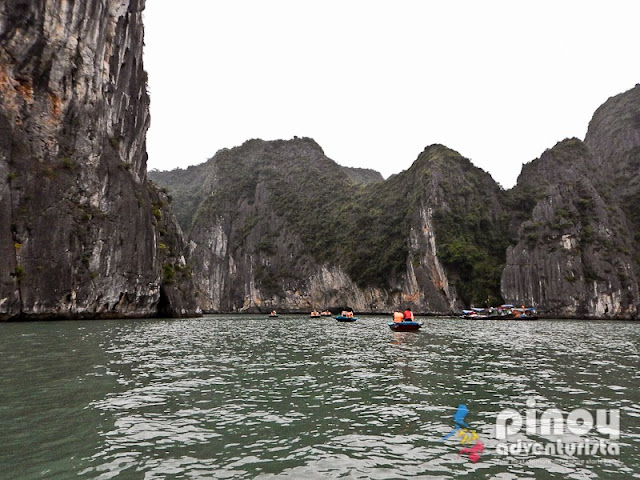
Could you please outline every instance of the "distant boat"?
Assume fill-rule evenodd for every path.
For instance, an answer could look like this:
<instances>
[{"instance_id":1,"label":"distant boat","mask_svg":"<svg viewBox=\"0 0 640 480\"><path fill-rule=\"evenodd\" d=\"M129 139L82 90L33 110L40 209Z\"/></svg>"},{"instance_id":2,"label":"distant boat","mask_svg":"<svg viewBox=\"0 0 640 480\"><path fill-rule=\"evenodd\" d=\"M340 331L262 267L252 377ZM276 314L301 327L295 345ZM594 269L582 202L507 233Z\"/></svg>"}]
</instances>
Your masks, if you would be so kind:
<instances>
[{"instance_id":1,"label":"distant boat","mask_svg":"<svg viewBox=\"0 0 640 480\"><path fill-rule=\"evenodd\" d=\"M473 308L469 310L463 310L460 316L461 318L477 320L537 320L538 316L533 307L524 308L526 307L517 308L510 304L505 304L498 307L482 308Z\"/></svg>"},{"instance_id":2,"label":"distant boat","mask_svg":"<svg viewBox=\"0 0 640 480\"><path fill-rule=\"evenodd\" d=\"M326 317L331 317L332 315L333 314L329 311L328 310L321 312L321 316Z\"/></svg>"},{"instance_id":3,"label":"distant boat","mask_svg":"<svg viewBox=\"0 0 640 480\"><path fill-rule=\"evenodd\" d=\"M534 308L530 307L526 308L516 308L512 309L514 316L513 320L538 320L539 318Z\"/></svg>"},{"instance_id":4,"label":"distant boat","mask_svg":"<svg viewBox=\"0 0 640 480\"><path fill-rule=\"evenodd\" d=\"M358 320L358 318L354 316L349 316L339 315L333 318L336 318L334 319L340 322L354 322Z\"/></svg>"},{"instance_id":5,"label":"distant boat","mask_svg":"<svg viewBox=\"0 0 640 480\"><path fill-rule=\"evenodd\" d=\"M488 314L488 310L483 308L473 308L470 310L463 310L460 317L465 319L482 320L488 319L489 315Z\"/></svg>"},{"instance_id":6,"label":"distant boat","mask_svg":"<svg viewBox=\"0 0 640 480\"><path fill-rule=\"evenodd\" d=\"M269 314L269 318L277 318L280 316L275 312L277 311L273 311Z\"/></svg>"},{"instance_id":7,"label":"distant boat","mask_svg":"<svg viewBox=\"0 0 640 480\"><path fill-rule=\"evenodd\" d=\"M319 312L315 311L312 311L310 314L310 318L321 318L322 316Z\"/></svg>"},{"instance_id":8,"label":"distant boat","mask_svg":"<svg viewBox=\"0 0 640 480\"><path fill-rule=\"evenodd\" d=\"M389 322L388 325L393 331L415 331L419 330L422 326L422 324L418 322L412 321L403 321L401 322Z\"/></svg>"}]
</instances>

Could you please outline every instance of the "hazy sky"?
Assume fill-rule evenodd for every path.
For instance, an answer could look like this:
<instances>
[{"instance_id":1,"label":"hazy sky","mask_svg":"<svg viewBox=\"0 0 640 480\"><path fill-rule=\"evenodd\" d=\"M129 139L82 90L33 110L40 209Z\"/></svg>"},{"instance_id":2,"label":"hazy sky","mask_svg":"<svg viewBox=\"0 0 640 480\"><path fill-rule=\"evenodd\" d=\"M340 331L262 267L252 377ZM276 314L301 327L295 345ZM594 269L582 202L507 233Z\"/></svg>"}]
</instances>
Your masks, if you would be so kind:
<instances>
[{"instance_id":1,"label":"hazy sky","mask_svg":"<svg viewBox=\"0 0 640 480\"><path fill-rule=\"evenodd\" d=\"M149 76L152 121L148 135L149 169L166 170L204 162L222 148L236 147L249 138L284 139L301 136L314 137L328 156L341 165L378 169L385 177L408 168L426 146L439 142L461 153L506 188L513 186L522 166L565 137L583 138L592 114L607 98L632 88L640 79L640 0L433 1L419 0L182 0L178 2L147 0L145 63Z\"/></svg>"}]
</instances>

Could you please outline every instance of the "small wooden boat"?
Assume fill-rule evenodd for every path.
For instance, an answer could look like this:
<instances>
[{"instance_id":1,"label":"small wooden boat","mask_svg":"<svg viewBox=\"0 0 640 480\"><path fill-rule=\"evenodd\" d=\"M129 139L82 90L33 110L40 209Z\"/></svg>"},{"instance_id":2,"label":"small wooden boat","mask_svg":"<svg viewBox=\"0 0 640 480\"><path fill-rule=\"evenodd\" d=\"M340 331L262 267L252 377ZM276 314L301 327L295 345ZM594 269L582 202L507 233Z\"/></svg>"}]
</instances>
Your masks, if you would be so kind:
<instances>
[{"instance_id":1,"label":"small wooden boat","mask_svg":"<svg viewBox=\"0 0 640 480\"><path fill-rule=\"evenodd\" d=\"M331 317L332 315L333 314L329 311L328 310L321 312L321 316L326 317Z\"/></svg>"},{"instance_id":2,"label":"small wooden boat","mask_svg":"<svg viewBox=\"0 0 640 480\"><path fill-rule=\"evenodd\" d=\"M333 318L336 318L334 319L340 322L353 322L358 320L358 318L354 316L347 316L339 315Z\"/></svg>"},{"instance_id":3,"label":"small wooden boat","mask_svg":"<svg viewBox=\"0 0 640 480\"><path fill-rule=\"evenodd\" d=\"M320 318L323 316L318 312L314 311L310 313L310 318Z\"/></svg>"},{"instance_id":4,"label":"small wooden boat","mask_svg":"<svg viewBox=\"0 0 640 480\"><path fill-rule=\"evenodd\" d=\"M273 311L269 314L269 318L277 318L280 316L275 312L277 311Z\"/></svg>"},{"instance_id":5,"label":"small wooden boat","mask_svg":"<svg viewBox=\"0 0 640 480\"><path fill-rule=\"evenodd\" d=\"M512 310L514 315L512 319L521 321L526 320L538 320L539 318L534 308L530 307L526 308L516 308Z\"/></svg>"},{"instance_id":6,"label":"small wooden boat","mask_svg":"<svg viewBox=\"0 0 640 480\"><path fill-rule=\"evenodd\" d=\"M473 308L470 310L463 310L460 318L476 320L484 320L488 319L488 310L481 308Z\"/></svg>"},{"instance_id":7,"label":"small wooden boat","mask_svg":"<svg viewBox=\"0 0 640 480\"><path fill-rule=\"evenodd\" d=\"M388 324L392 331L417 331L422 327L422 323L417 322L413 321L403 321L401 322L389 322Z\"/></svg>"}]
</instances>

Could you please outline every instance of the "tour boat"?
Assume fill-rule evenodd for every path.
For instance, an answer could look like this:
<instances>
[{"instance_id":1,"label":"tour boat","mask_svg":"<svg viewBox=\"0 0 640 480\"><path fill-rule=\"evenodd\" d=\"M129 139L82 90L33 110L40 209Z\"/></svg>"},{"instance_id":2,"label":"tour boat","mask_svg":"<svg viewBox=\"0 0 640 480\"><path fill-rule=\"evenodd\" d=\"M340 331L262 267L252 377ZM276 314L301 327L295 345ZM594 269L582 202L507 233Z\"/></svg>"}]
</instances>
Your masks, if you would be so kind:
<instances>
[{"instance_id":1,"label":"tour boat","mask_svg":"<svg viewBox=\"0 0 640 480\"><path fill-rule=\"evenodd\" d=\"M463 310L462 313L461 318L477 320L537 320L538 316L533 307L526 307L517 308L510 304L505 304L498 307L480 308L473 308L469 310Z\"/></svg>"}]
</instances>

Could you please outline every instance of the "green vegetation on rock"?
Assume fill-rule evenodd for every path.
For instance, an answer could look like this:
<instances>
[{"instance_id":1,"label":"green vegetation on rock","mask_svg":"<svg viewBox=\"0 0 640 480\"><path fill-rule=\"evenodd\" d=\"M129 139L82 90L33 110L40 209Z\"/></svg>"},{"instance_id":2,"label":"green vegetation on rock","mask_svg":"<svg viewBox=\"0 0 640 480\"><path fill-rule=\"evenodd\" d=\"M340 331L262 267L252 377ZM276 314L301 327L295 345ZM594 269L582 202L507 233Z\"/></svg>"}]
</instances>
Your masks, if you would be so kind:
<instances>
[{"instance_id":1,"label":"green vegetation on rock","mask_svg":"<svg viewBox=\"0 0 640 480\"><path fill-rule=\"evenodd\" d=\"M282 261L268 261L258 266L254 276L261 289L271 295L283 294L282 285L295 282L297 270L304 268L304 255L309 255L316 263L340 266L360 288L373 287L386 289L407 270L409 234L417 222L416 211L433 205L438 255L451 276L463 301L476 304L500 300L500 273L504 265L508 223L493 210L486 208L487 201L499 205L498 197L504 194L487 173L477 168L456 152L441 146L429 147L412 168L385 181L374 181L376 176L367 173L360 183L354 182L352 168L349 172L324 156L319 146L309 139L298 139L290 142L252 140L235 149L221 151L206 164L172 172L157 172L149 176L170 191L174 199L173 206L184 227L203 229L214 222L223 221L236 257L246 254L257 258L276 257L282 249L280 229L299 239L302 247L288 249L293 256L286 261L288 268L282 268Z\"/></svg>"}]
</instances>

